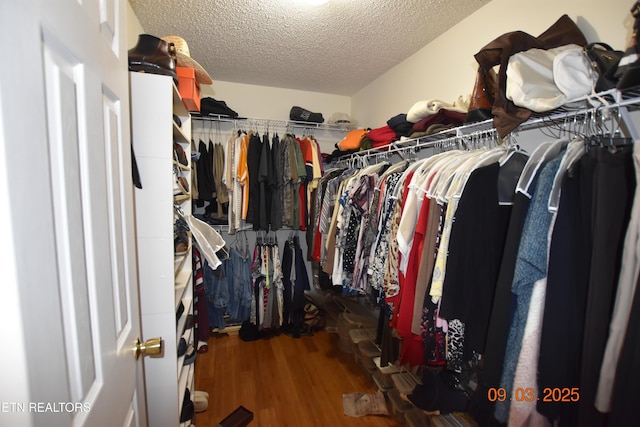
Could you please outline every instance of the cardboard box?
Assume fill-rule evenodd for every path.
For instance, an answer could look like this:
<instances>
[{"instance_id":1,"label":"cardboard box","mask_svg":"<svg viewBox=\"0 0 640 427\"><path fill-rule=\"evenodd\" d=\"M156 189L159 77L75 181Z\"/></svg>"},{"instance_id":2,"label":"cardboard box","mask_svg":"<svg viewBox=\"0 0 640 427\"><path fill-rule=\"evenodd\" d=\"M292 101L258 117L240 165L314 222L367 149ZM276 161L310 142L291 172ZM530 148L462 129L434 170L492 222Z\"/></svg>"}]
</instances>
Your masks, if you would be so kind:
<instances>
[{"instance_id":1,"label":"cardboard box","mask_svg":"<svg viewBox=\"0 0 640 427\"><path fill-rule=\"evenodd\" d=\"M192 112L195 111L200 112L200 89L195 77L195 71L193 68L181 67L176 67L176 70L178 78L178 86L179 92L188 111Z\"/></svg>"}]
</instances>

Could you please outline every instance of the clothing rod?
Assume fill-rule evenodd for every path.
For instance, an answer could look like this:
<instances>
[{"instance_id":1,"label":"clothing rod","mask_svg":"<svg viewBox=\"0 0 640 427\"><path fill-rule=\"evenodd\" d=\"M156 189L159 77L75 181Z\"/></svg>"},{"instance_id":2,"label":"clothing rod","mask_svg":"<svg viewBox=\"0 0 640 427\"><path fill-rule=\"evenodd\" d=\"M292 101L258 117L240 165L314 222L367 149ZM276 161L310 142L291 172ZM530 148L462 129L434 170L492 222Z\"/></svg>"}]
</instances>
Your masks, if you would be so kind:
<instances>
[{"instance_id":1,"label":"clothing rod","mask_svg":"<svg viewBox=\"0 0 640 427\"><path fill-rule=\"evenodd\" d=\"M475 138L493 138L497 135L495 128L487 126L487 127L468 133L461 132L460 128L449 129L432 135L392 142L388 147L380 148L373 148L341 157L335 161L340 163L380 156L387 156L393 154L398 154L408 151L419 151L423 149L430 148L444 147L444 145L451 144L467 143ZM451 135L454 131L456 133Z\"/></svg>"},{"instance_id":2,"label":"clothing rod","mask_svg":"<svg viewBox=\"0 0 640 427\"><path fill-rule=\"evenodd\" d=\"M219 233L230 234L234 234L240 232L244 232L248 231L257 232L271 233L282 232L297 232L303 230L296 229L289 227L283 227L276 230L271 229L267 230L260 229L255 231L252 224L245 224L240 228L236 229L232 229L233 233L229 233L229 225L219 224L214 225L208 224L216 231Z\"/></svg>"},{"instance_id":3,"label":"clothing rod","mask_svg":"<svg viewBox=\"0 0 640 427\"><path fill-rule=\"evenodd\" d=\"M636 135L640 136L632 124L627 111L628 107L640 107L640 101L639 97L631 97L623 98L618 90L613 89L593 96L589 96L576 101L591 105L573 109L562 107L549 114L541 115L537 114L517 127L512 133L546 127L552 124L562 123L565 119L581 117L593 113L600 113L605 110L620 110L620 118L626 125L631 137L635 139ZM432 135L392 142L389 147L377 148L372 148L340 157L336 162L346 162L407 151L435 147L439 145L454 142L465 142L465 139L491 131L495 132L493 125L493 119L469 124L445 130Z\"/></svg>"},{"instance_id":4,"label":"clothing rod","mask_svg":"<svg viewBox=\"0 0 640 427\"><path fill-rule=\"evenodd\" d=\"M216 115L201 116L193 115L191 119L204 122L221 122L232 123L236 126L241 126L244 122L244 124L260 126L269 126L285 128L289 127L296 128L302 128L339 131L346 132L355 128L352 126L347 126L343 124L333 124L308 122L285 120L254 118L234 118L226 116Z\"/></svg>"}]
</instances>

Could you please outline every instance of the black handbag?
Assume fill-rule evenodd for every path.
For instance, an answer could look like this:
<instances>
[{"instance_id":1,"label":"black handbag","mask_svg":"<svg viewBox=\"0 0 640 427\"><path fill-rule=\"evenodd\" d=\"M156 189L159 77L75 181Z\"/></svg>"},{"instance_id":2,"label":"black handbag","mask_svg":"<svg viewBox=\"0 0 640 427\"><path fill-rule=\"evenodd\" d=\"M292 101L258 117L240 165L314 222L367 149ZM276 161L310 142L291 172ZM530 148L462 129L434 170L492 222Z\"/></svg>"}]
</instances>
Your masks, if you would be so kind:
<instances>
[{"instance_id":1,"label":"black handbag","mask_svg":"<svg viewBox=\"0 0 640 427\"><path fill-rule=\"evenodd\" d=\"M586 54L591 62L593 68L598 74L598 78L595 87L596 92L600 92L612 89L616 87L618 79L615 75L620 60L624 54L624 51L615 50L606 43L598 42L587 44L584 48Z\"/></svg>"},{"instance_id":2,"label":"black handbag","mask_svg":"<svg viewBox=\"0 0 640 427\"><path fill-rule=\"evenodd\" d=\"M636 1L631 9L631 14L634 19L634 22L632 35L624 55L621 59L616 72L615 76L618 80L617 89L623 92L630 89L637 88L640 83L640 62L638 59L638 55L640 47L640 1Z\"/></svg>"}]
</instances>

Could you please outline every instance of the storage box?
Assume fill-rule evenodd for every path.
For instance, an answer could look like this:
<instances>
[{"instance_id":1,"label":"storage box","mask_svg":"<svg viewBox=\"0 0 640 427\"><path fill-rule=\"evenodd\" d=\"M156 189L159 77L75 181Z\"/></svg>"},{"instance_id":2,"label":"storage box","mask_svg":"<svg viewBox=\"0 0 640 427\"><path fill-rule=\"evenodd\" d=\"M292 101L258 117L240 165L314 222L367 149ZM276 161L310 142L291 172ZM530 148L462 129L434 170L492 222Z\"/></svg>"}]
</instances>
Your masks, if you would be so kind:
<instances>
[{"instance_id":1,"label":"storage box","mask_svg":"<svg viewBox=\"0 0 640 427\"><path fill-rule=\"evenodd\" d=\"M382 375L377 369L372 372L372 377L374 382L377 386L379 390L386 393L394 388L394 384L390 376L385 377L383 373Z\"/></svg>"},{"instance_id":2,"label":"storage box","mask_svg":"<svg viewBox=\"0 0 640 427\"><path fill-rule=\"evenodd\" d=\"M391 375L392 380L395 388L398 392L406 395L411 394L417 385L413 375L408 372L405 371L397 373Z\"/></svg>"},{"instance_id":3,"label":"storage box","mask_svg":"<svg viewBox=\"0 0 640 427\"><path fill-rule=\"evenodd\" d=\"M429 417L424 412L417 408L414 407L404 412L404 417L406 424L410 427L430 427L431 423Z\"/></svg>"},{"instance_id":4,"label":"storage box","mask_svg":"<svg viewBox=\"0 0 640 427\"><path fill-rule=\"evenodd\" d=\"M390 402L391 403L392 411L395 416L397 421L401 424L405 424L405 413L415 407L411 403L401 398L400 394L393 388L387 391L386 395Z\"/></svg>"},{"instance_id":5,"label":"storage box","mask_svg":"<svg viewBox=\"0 0 640 427\"><path fill-rule=\"evenodd\" d=\"M176 67L176 71L178 78L178 88L184 104L188 111L192 112L195 111L200 112L200 89L195 77L195 71L193 68L183 67Z\"/></svg>"},{"instance_id":6,"label":"storage box","mask_svg":"<svg viewBox=\"0 0 640 427\"><path fill-rule=\"evenodd\" d=\"M361 359L357 358L357 362L365 376L371 385L375 386L376 384L373 378L373 374L376 370L375 366L371 360Z\"/></svg>"},{"instance_id":7,"label":"storage box","mask_svg":"<svg viewBox=\"0 0 640 427\"><path fill-rule=\"evenodd\" d=\"M338 317L337 326L339 338L339 348L343 351L350 354L356 354L357 348L356 343L352 339L352 330L363 329L368 329L366 332L354 333L353 336L356 341L366 338L371 339L375 339L375 320L364 316L348 312L344 312Z\"/></svg>"},{"instance_id":8,"label":"storage box","mask_svg":"<svg viewBox=\"0 0 640 427\"><path fill-rule=\"evenodd\" d=\"M371 341L362 341L357 344L358 352L362 358L373 359L376 357L381 356L381 351L376 344ZM375 364L372 359L373 364L376 369Z\"/></svg>"}]
</instances>

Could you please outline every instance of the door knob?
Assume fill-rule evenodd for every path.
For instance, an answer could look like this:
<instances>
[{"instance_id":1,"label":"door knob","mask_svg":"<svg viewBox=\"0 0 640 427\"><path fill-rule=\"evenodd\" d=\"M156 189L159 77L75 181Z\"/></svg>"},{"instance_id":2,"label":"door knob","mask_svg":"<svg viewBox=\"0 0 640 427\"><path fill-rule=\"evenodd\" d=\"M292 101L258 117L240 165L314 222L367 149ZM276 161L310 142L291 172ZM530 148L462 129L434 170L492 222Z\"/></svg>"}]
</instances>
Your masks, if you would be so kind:
<instances>
[{"instance_id":1,"label":"door knob","mask_svg":"<svg viewBox=\"0 0 640 427\"><path fill-rule=\"evenodd\" d=\"M136 360L142 355L152 356L157 355L161 355L163 351L163 341L161 337L150 339L142 343L139 338L136 339L134 351Z\"/></svg>"}]
</instances>

